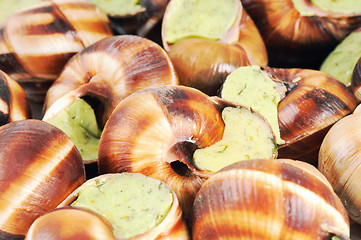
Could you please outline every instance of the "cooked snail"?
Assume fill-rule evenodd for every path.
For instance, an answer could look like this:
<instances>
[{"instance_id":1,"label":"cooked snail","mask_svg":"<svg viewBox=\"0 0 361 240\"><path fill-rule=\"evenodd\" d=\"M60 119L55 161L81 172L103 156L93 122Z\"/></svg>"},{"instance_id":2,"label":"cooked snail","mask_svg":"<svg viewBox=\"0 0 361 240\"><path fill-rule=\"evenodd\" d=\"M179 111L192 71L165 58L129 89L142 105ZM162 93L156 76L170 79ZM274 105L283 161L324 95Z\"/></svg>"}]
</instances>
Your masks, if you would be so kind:
<instances>
[{"instance_id":1,"label":"cooked snail","mask_svg":"<svg viewBox=\"0 0 361 240\"><path fill-rule=\"evenodd\" d=\"M239 0L215 1L172 0L167 6L163 19L162 28L162 37L163 45L172 60L182 85L194 87L204 92L209 95L216 95L226 76L238 67L253 64L257 64L262 66L266 66L268 61L266 49L259 32L252 20L247 14Z\"/></svg>"},{"instance_id":2,"label":"cooked snail","mask_svg":"<svg viewBox=\"0 0 361 240\"><path fill-rule=\"evenodd\" d=\"M244 106L236 105L215 97L211 97L194 88L182 86L164 86L156 88L150 88L136 92L121 101L113 112L105 126L100 140L98 164L100 173L121 172L138 172L161 180L168 184L177 194L184 213L188 218L191 212L191 206L195 195L199 188L207 178L220 169L240 159L265 158L277 158L277 149L275 145L275 137L269 124L260 114Z\"/></svg>"},{"instance_id":3,"label":"cooked snail","mask_svg":"<svg viewBox=\"0 0 361 240\"><path fill-rule=\"evenodd\" d=\"M61 208L57 208L46 213L36 219L30 227L25 239L28 240L44 240L45 235L47 239L56 239L60 240L77 239L100 240L98 239L109 240L116 240L116 237L114 236L112 227L109 222L100 215L88 210L72 207L65 207Z\"/></svg>"},{"instance_id":4,"label":"cooked snail","mask_svg":"<svg viewBox=\"0 0 361 240\"><path fill-rule=\"evenodd\" d=\"M87 0L53 0L51 1L44 1L32 7L24 9L14 13L5 21L0 30L0 69L2 70L18 81L27 93L29 98L41 102L48 88L57 77L65 64L71 56L93 43L99 40L113 35L107 16Z\"/></svg>"},{"instance_id":5,"label":"cooked snail","mask_svg":"<svg viewBox=\"0 0 361 240\"><path fill-rule=\"evenodd\" d=\"M353 111L356 106L356 101L355 97L349 89L338 80L327 74L316 70L300 69L287 69L252 66L244 66L231 73L226 80L222 88L221 96L226 100L251 107L266 117L273 127L279 147L278 154L279 158L295 158L313 163L317 163L317 156L319 148L325 135L331 126L336 122Z\"/></svg>"},{"instance_id":6,"label":"cooked snail","mask_svg":"<svg viewBox=\"0 0 361 240\"><path fill-rule=\"evenodd\" d=\"M187 227L183 218L177 197L171 188L159 180L136 173L120 173L118 174L105 174L88 180L78 188L61 203L58 207L70 206L89 210L94 212L105 218L112 226L113 232L117 239L174 239L185 240L189 239L189 235Z\"/></svg>"},{"instance_id":7,"label":"cooked snail","mask_svg":"<svg viewBox=\"0 0 361 240\"><path fill-rule=\"evenodd\" d=\"M260 32L265 42L268 52L270 66L275 67L286 67L317 68L327 55L334 49L336 45L353 31L361 26L361 5L359 1L349 0L336 1L330 0L280 0L276 1L262 0L241 0L246 10L254 21Z\"/></svg>"},{"instance_id":8,"label":"cooked snail","mask_svg":"<svg viewBox=\"0 0 361 240\"><path fill-rule=\"evenodd\" d=\"M331 184L338 195L344 204L348 212L350 218L360 224L361 224L361 197L360 193L361 153L360 143L361 141L359 123L360 125L361 116L360 105L355 109L354 113L341 119L329 130L322 143L319 154L318 163L318 168L325 176Z\"/></svg>"},{"instance_id":9,"label":"cooked snail","mask_svg":"<svg viewBox=\"0 0 361 240\"><path fill-rule=\"evenodd\" d=\"M123 98L136 91L147 87L174 84L178 84L178 79L175 73L173 66L164 50L159 45L145 38L129 35L115 36L101 40L78 53L68 62L60 75L48 91L45 100L45 113L43 120L54 124L69 134L81 152L84 160L89 163L97 160L97 151L101 130L114 109Z\"/></svg>"},{"instance_id":10,"label":"cooked snail","mask_svg":"<svg viewBox=\"0 0 361 240\"><path fill-rule=\"evenodd\" d=\"M26 95L24 91L20 85L13 79L7 74L0 70L0 126L11 122L19 120L28 119L32 117L31 109L30 104Z\"/></svg>"},{"instance_id":11,"label":"cooked snail","mask_svg":"<svg viewBox=\"0 0 361 240\"><path fill-rule=\"evenodd\" d=\"M57 207L66 197L85 181L85 171L81 156L71 140L66 134L50 124L39 120L27 119L9 123L0 127L0 196L0 239L23 239L33 221L46 212Z\"/></svg>"},{"instance_id":12,"label":"cooked snail","mask_svg":"<svg viewBox=\"0 0 361 240\"><path fill-rule=\"evenodd\" d=\"M317 169L308 163L287 159L265 160L261 158L236 163L221 170L207 180L198 191L193 207L192 235L194 240L205 239L310 239L340 239L347 240L350 236L350 227L347 213L342 203L325 178Z\"/></svg>"}]
</instances>

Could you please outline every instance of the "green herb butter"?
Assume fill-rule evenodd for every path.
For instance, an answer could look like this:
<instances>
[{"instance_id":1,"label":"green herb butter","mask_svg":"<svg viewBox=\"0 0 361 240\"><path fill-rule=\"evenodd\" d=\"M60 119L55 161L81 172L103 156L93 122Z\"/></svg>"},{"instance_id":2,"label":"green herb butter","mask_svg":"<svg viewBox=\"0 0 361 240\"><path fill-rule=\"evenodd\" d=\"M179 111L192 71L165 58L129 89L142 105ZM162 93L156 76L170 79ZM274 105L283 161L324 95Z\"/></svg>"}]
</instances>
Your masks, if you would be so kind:
<instances>
[{"instance_id":1,"label":"green herb butter","mask_svg":"<svg viewBox=\"0 0 361 240\"><path fill-rule=\"evenodd\" d=\"M168 213L173 203L173 195L169 187L160 181L140 174L132 173L124 173L120 174L113 174L108 178L99 178L94 181L89 181L82 185L78 198L70 205L92 210L105 217L112 225L116 235L120 238L131 238L149 231L160 223Z\"/></svg>"},{"instance_id":2,"label":"green herb butter","mask_svg":"<svg viewBox=\"0 0 361 240\"><path fill-rule=\"evenodd\" d=\"M245 105L253 108L266 118L273 130L278 144L282 144L285 142L281 139L278 121L278 112L277 107L282 98L282 96L286 90L282 88L261 70L259 66L254 65L254 66L241 67L232 72L226 79L223 85L221 95L223 99L231 101L241 105Z\"/></svg>"},{"instance_id":3,"label":"green herb butter","mask_svg":"<svg viewBox=\"0 0 361 240\"><path fill-rule=\"evenodd\" d=\"M343 83L348 86L350 84L351 76L357 62L361 56L361 31L352 33L341 42L329 55L321 65L320 71L327 73L331 75Z\"/></svg>"},{"instance_id":4,"label":"green herb butter","mask_svg":"<svg viewBox=\"0 0 361 240\"><path fill-rule=\"evenodd\" d=\"M262 158L260 159L269 159L275 156L277 151L277 147L273 139L273 134L267 123L261 118L253 112L245 108L238 108L226 107L222 113L222 117L225 123L225 128L222 140L208 147L201 149L197 149L194 154L194 163L198 169L204 170L212 172L216 172L224 167L236 162L243 160Z\"/></svg>"},{"instance_id":5,"label":"green herb butter","mask_svg":"<svg viewBox=\"0 0 361 240\"><path fill-rule=\"evenodd\" d=\"M311 0L310 2L312 5L325 12L331 13L352 14L361 13L361 7L360 0ZM315 14L315 11L306 4L307 1L303 0L292 0L293 3L295 7L300 13L303 16L311 16Z\"/></svg>"},{"instance_id":6,"label":"green herb butter","mask_svg":"<svg viewBox=\"0 0 361 240\"><path fill-rule=\"evenodd\" d=\"M104 12L111 15L116 15L121 16L132 15L139 12L143 11L144 9L140 4L140 0L90 0L91 2Z\"/></svg>"},{"instance_id":7,"label":"green herb butter","mask_svg":"<svg viewBox=\"0 0 361 240\"><path fill-rule=\"evenodd\" d=\"M94 111L83 99L80 98L75 101L68 107L62 110L53 118L47 121L57 127L63 131L70 137L77 148L80 152L82 156L84 161L90 160L94 160L98 158L98 149L101 132L98 127Z\"/></svg>"},{"instance_id":8,"label":"green herb butter","mask_svg":"<svg viewBox=\"0 0 361 240\"><path fill-rule=\"evenodd\" d=\"M0 0L0 24L1 24L12 14L23 9L34 6L42 1L43 0Z\"/></svg>"},{"instance_id":9,"label":"green herb butter","mask_svg":"<svg viewBox=\"0 0 361 240\"><path fill-rule=\"evenodd\" d=\"M166 30L166 41L169 43L173 43L181 39L189 37L202 37L215 40L222 38L235 22L237 18L238 8L238 1L232 0L172 0L170 9L169 7L164 20L164 27Z\"/></svg>"}]
</instances>

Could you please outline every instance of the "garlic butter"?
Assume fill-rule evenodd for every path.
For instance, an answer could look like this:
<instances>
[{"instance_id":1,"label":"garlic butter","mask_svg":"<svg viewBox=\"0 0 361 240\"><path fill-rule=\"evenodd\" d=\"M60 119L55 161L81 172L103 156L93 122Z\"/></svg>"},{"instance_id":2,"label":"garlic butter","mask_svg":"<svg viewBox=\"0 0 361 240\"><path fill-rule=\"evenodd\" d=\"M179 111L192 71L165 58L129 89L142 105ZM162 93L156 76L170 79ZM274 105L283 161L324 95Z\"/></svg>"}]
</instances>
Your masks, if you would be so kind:
<instances>
[{"instance_id":1,"label":"garlic butter","mask_svg":"<svg viewBox=\"0 0 361 240\"><path fill-rule=\"evenodd\" d=\"M309 1L310 3L304 0L292 0L294 6L299 12L302 16L312 16L316 14L315 11L310 5L315 7L325 12L330 13L353 14L360 13L361 11L361 7L360 0L313 0Z\"/></svg>"},{"instance_id":2,"label":"garlic butter","mask_svg":"<svg viewBox=\"0 0 361 240\"><path fill-rule=\"evenodd\" d=\"M277 147L274 141L272 131L266 121L258 115L251 111L245 108L226 107L222 112L222 117L225 123L225 127L223 137L220 141L208 147L201 149L197 149L194 154L194 163L198 169L215 172L233 163L244 160L255 159L270 159L277 155Z\"/></svg>"},{"instance_id":3,"label":"garlic butter","mask_svg":"<svg viewBox=\"0 0 361 240\"><path fill-rule=\"evenodd\" d=\"M131 15L139 12L144 11L144 9L140 4L140 0L90 0L90 3L91 2L104 12L111 15L119 15L117 16Z\"/></svg>"},{"instance_id":4,"label":"garlic butter","mask_svg":"<svg viewBox=\"0 0 361 240\"><path fill-rule=\"evenodd\" d=\"M94 211L103 216L112 224L116 236L122 239L128 239L147 232L159 224L165 217L168 213L173 203L173 195L170 188L165 184L158 180L136 173L124 173L120 174L112 174L106 178L99 178L94 181L89 181L82 185L77 199L70 205Z\"/></svg>"},{"instance_id":5,"label":"garlic butter","mask_svg":"<svg viewBox=\"0 0 361 240\"><path fill-rule=\"evenodd\" d=\"M181 39L189 37L202 37L214 40L219 40L236 21L239 5L238 1L232 0L173 0L169 3L173 5L167 9L164 21L164 28L167 29L166 40L169 43L173 43Z\"/></svg>"},{"instance_id":6,"label":"garlic butter","mask_svg":"<svg viewBox=\"0 0 361 240\"><path fill-rule=\"evenodd\" d=\"M2 24L9 16L18 11L34 6L42 2L42 0L11 0L13 1L5 0L0 0L0 24Z\"/></svg>"},{"instance_id":7,"label":"garlic butter","mask_svg":"<svg viewBox=\"0 0 361 240\"><path fill-rule=\"evenodd\" d=\"M351 33L348 37L347 37L332 51L324 61L321 66L320 71L327 73L331 75L346 85L350 84L352 73L359 58L361 58L361 31Z\"/></svg>"},{"instance_id":8,"label":"garlic butter","mask_svg":"<svg viewBox=\"0 0 361 240\"><path fill-rule=\"evenodd\" d=\"M89 104L86 103L83 99L79 98L73 102L70 106L63 109L52 118L47 121L51 124L57 127L66 133L71 139L81 154L84 161L90 160L94 160L98 158L98 149L100 138L101 132L98 127L94 111Z\"/></svg>"},{"instance_id":9,"label":"garlic butter","mask_svg":"<svg viewBox=\"0 0 361 240\"><path fill-rule=\"evenodd\" d=\"M278 144L283 144L284 140L281 139L278 121L278 109L277 111L278 104L281 100L286 90L282 88L261 70L260 66L251 66L241 67L232 72L226 79L222 88L221 97L226 100L234 102L238 104L248 106L257 111L267 119L273 130Z\"/></svg>"}]
</instances>

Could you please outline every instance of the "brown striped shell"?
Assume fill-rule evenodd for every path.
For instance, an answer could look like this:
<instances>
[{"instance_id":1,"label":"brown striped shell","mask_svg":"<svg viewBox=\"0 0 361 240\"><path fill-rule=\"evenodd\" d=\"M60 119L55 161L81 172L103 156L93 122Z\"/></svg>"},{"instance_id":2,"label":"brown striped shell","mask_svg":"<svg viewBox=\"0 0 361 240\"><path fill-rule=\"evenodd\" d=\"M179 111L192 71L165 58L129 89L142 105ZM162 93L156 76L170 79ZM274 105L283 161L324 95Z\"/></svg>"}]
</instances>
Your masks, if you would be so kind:
<instances>
[{"instance_id":1,"label":"brown striped shell","mask_svg":"<svg viewBox=\"0 0 361 240\"><path fill-rule=\"evenodd\" d=\"M4 72L0 70L0 126L18 120L28 119L32 117L31 109L30 104L24 90L22 88L17 82Z\"/></svg>"},{"instance_id":2,"label":"brown striped shell","mask_svg":"<svg viewBox=\"0 0 361 240\"><path fill-rule=\"evenodd\" d=\"M138 172L151 177L157 178L166 183L174 190L178 197L185 216L190 216L192 202L196 193L205 180L214 173L199 169L194 165L193 154L196 149L208 147L219 141L223 138L225 123L222 118L222 112L225 107L239 107L236 105L207 95L196 89L183 86L164 86L157 88L149 88L135 93L122 100L112 114L104 128L99 146L98 164L100 173L119 172Z\"/></svg>"},{"instance_id":3,"label":"brown striped shell","mask_svg":"<svg viewBox=\"0 0 361 240\"><path fill-rule=\"evenodd\" d=\"M185 221L183 218L182 208L181 210L177 196L173 190L169 188L171 190L173 197L173 202L167 214L162 221L151 230L140 235L135 236L129 239L138 240L146 240L150 239L155 240L165 240L169 239L176 240L189 240L190 238L188 228ZM122 175L121 173L114 173L112 174L103 174L96 177L90 179L76 189L57 207L59 208L63 208L71 205L73 201L75 201L82 189L87 185L93 185L98 183L96 182L105 182L115 177L118 177ZM124 239L119 236L115 235L117 239ZM129 173L132 174L139 174L137 173ZM117 202L115 199L113 202ZM108 197L111 198L111 196Z\"/></svg>"},{"instance_id":4,"label":"brown striped shell","mask_svg":"<svg viewBox=\"0 0 361 240\"><path fill-rule=\"evenodd\" d=\"M313 68L321 63L331 50L343 39L355 29L361 26L361 13L350 14L346 14L325 12L315 7L310 0L300 0L307 10L313 12L309 16L301 14L294 5L294 0L281 0L277 1L261 0L241 0L246 10L254 21L260 32L265 42L268 51L269 61L271 66L284 67L296 67Z\"/></svg>"},{"instance_id":5,"label":"brown striped shell","mask_svg":"<svg viewBox=\"0 0 361 240\"><path fill-rule=\"evenodd\" d=\"M46 213L35 220L31 226L25 238L27 240L43 240L45 235L49 239L56 239L60 240L75 239L100 240L98 239L109 240L116 240L116 239L112 231L111 225L99 215L93 212L83 209L71 207L65 207L61 208L57 208Z\"/></svg>"},{"instance_id":6,"label":"brown striped shell","mask_svg":"<svg viewBox=\"0 0 361 240\"><path fill-rule=\"evenodd\" d=\"M56 78L69 58L91 44L99 40L113 35L110 26L107 16L87 0L53 0L51 1L44 1L32 7L16 12L9 17L2 26L0 30L0 55L1 69L19 82L28 94L29 98L33 98L37 100L42 100L47 89Z\"/></svg>"},{"instance_id":7,"label":"brown striped shell","mask_svg":"<svg viewBox=\"0 0 361 240\"><path fill-rule=\"evenodd\" d=\"M356 99L350 90L343 84L329 75L316 70L298 69L265 68L265 70L271 77L285 85L287 89L286 96L278 105L278 115L281 137L286 143L280 146L279 153L279 158L295 158L313 163L317 163L317 155L323 139L330 127L339 120L353 111L356 106Z\"/></svg>"},{"instance_id":8,"label":"brown striped shell","mask_svg":"<svg viewBox=\"0 0 361 240\"><path fill-rule=\"evenodd\" d=\"M84 96L88 96L96 98L103 104L104 110L104 114L100 117L102 124L104 124L117 104L125 97L134 92L141 89L152 86L158 86L172 84L178 84L178 79L176 75L172 64L164 50L157 44L145 38L129 35L124 35L120 36L114 36L101 40L86 48L74 56L66 65L59 77L49 89L46 96L45 103L46 114L44 118L49 119L53 115L76 99ZM50 107L56 102L56 106Z\"/></svg>"},{"instance_id":9,"label":"brown striped shell","mask_svg":"<svg viewBox=\"0 0 361 240\"><path fill-rule=\"evenodd\" d=\"M353 71L351 78L351 82L350 87L351 91L353 92L357 99L358 103L360 103L361 101L361 57L356 64ZM360 29L361 31L361 28Z\"/></svg>"},{"instance_id":10,"label":"brown striped shell","mask_svg":"<svg viewBox=\"0 0 361 240\"><path fill-rule=\"evenodd\" d=\"M360 125L361 117L361 105L359 105L352 114L343 118L333 125L324 138L319 153L318 164L318 168L323 175L327 178L342 201L348 212L350 218L359 224L361 224L361 189L360 185L361 167L361 147L360 149L361 139Z\"/></svg>"},{"instance_id":11,"label":"brown striped shell","mask_svg":"<svg viewBox=\"0 0 361 240\"><path fill-rule=\"evenodd\" d=\"M340 200L334 192L327 181L317 169L306 163L288 159L281 159L269 160L257 159L236 163L225 168L211 177L203 184L196 197L193 207L193 216L192 227L194 240L205 239L209 240L214 239L308 239L330 239L335 236L339 239L348 240L350 235L350 226L346 211Z\"/></svg>"},{"instance_id":12,"label":"brown striped shell","mask_svg":"<svg viewBox=\"0 0 361 240\"><path fill-rule=\"evenodd\" d=\"M268 62L267 52L262 38L254 23L247 13L244 9L240 1L236 0L238 5L238 9L237 18L233 25L223 37L219 40L211 40L200 37L193 36L179 40L174 43L168 43L166 37L169 31L173 31L167 25L167 12L171 11L172 6L175 1L171 1L167 6L163 19L162 28L162 39L164 48L168 53L173 63L179 77L180 84L196 88L209 95L217 95L218 90L228 74L229 74L238 67L253 64L266 66Z\"/></svg>"},{"instance_id":13,"label":"brown striped shell","mask_svg":"<svg viewBox=\"0 0 361 240\"><path fill-rule=\"evenodd\" d=\"M34 220L46 212L57 207L67 196L85 181L85 172L83 163L80 154L68 136L57 128L45 122L38 120L29 119L12 122L0 127L0 196L0 239L23 238Z\"/></svg>"}]
</instances>

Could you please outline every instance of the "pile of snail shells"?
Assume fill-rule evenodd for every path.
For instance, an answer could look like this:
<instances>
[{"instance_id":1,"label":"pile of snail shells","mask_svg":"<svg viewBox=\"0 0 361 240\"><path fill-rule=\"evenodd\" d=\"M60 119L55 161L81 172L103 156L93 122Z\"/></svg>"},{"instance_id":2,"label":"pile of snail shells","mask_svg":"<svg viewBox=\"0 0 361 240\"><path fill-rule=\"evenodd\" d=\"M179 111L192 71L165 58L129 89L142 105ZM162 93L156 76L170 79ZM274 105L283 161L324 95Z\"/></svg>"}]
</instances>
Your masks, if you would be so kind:
<instances>
[{"instance_id":1,"label":"pile of snail shells","mask_svg":"<svg viewBox=\"0 0 361 240\"><path fill-rule=\"evenodd\" d=\"M268 71L273 73L269 73L275 77L273 78L280 78L280 76L285 78L289 77L288 89L291 90L300 89L294 92L288 101L295 100L294 104L289 105L286 100L283 104L282 102L280 109L282 107L286 109L293 108L287 111L285 110L284 119L288 119L292 118L294 112L297 111L302 110L306 112L313 110L321 105L326 107L330 111L326 113L309 114L309 118L305 117L304 119L310 121L305 121L304 123L300 124L295 120L290 122L294 124L294 125L283 122L284 124L285 134L290 132L295 141L296 144L289 144L282 147L280 149L281 156L292 158L296 159L301 158L303 153L311 153L309 152L302 152L310 146L314 145L315 147L312 153L312 158L314 161L314 153L318 151L319 143L322 141L325 134L334 123L342 120L355 109L356 105L356 101L350 93L342 86L338 84L331 84L328 80L320 81L320 84L325 87L320 87L319 82L315 80L316 78L320 78L319 72L305 72L310 76L309 80L305 81L308 84L301 84L300 78L303 78L298 73L301 69L294 70L296 69L289 70L272 68L274 69L270 70L266 67L268 59L267 58L267 52L265 56L265 48L261 40L259 47L261 46L256 52L260 53L261 60L260 65L263 65ZM337 180L345 177L334 177L337 176L339 169L335 170L330 168L325 169L321 166L325 164L322 162L326 155L325 151L322 146L319 157L319 168L321 172L325 175L328 180L326 180L315 171L306 171L303 169L300 174L298 167L292 175L294 175L296 184L292 182L291 186L298 190L299 186L297 181L301 181L295 177L301 177L305 175L310 178L310 185L316 188L316 186L322 188L323 190L319 192L314 192L310 194L316 198L309 198L312 199L318 199L316 200L323 203L318 205L313 205L308 201L306 200L307 194L311 191L308 187L306 188L302 188L305 192L305 196L300 196L303 197L297 200L302 201L307 205L301 205L297 207L303 210L308 209L313 209L317 208L323 214L317 215L321 217L324 214L336 214L328 217L330 221L336 221L336 223L331 223L329 222L325 223L320 220L320 218L314 221L319 221L322 223L316 226L320 226L320 230L319 234L327 239L331 236L336 236L342 239L349 239L349 224L343 206L347 209L351 219L359 223L359 217L358 219L360 208L357 204L358 200L354 200L354 195L357 195L357 191L356 194L353 189L358 189L351 184L350 186L346 185L346 192L351 194L351 196L346 196L347 194L337 189L338 185L342 184L341 180L339 181ZM14 19L27 19L34 20L33 18L36 14L32 17L28 16L26 11L14 15L8 20L4 26L4 29L0 32L5 32L7 31L14 32L14 34L7 34L5 38L5 36L1 36L2 42L0 42L0 48L4 53L4 62L10 59L10 70L8 71L12 72L11 76L18 81L23 85L28 92L27 87L31 88L35 87L35 92L31 92L34 90L30 90L29 95L33 97L39 94L44 94L44 88L40 85L45 84L47 89L53 82L56 77L60 73L59 69L63 67L64 63L68 61L69 57L74 55L78 52L85 48L84 47L83 44L77 41L71 45L75 47L72 51L65 53L65 57L61 57L61 64L55 64L51 57L46 58L45 62L40 64L32 60L34 59L43 53L37 53L33 56L30 56L32 65L28 66L21 65L20 67L16 68L14 67L16 62L27 62L24 60L19 61L16 55L21 55L20 53L23 51L27 52L32 49L27 46L25 50L22 45L19 45L20 52L15 54L11 51L7 50L10 43L8 36L12 36L12 39L15 39L15 42L10 44L19 44L25 40L20 40L17 32L9 27L19 24L18 20L15 21ZM172 48L181 52L185 50L185 46L189 46L188 43L193 46L197 46L196 49L190 48L186 50L194 50L189 53L192 57L192 54L196 55L196 50L202 51L197 55L200 56L203 54L202 50L204 46L205 46L211 49L222 48L224 42L220 43L212 41L201 39L191 38L189 39L185 39L178 44L170 45L163 41L164 48L170 56L170 60L169 63L173 64L172 61L173 57L179 57L171 52ZM353 29L360 25L359 21L360 17L356 14L349 16L343 16L340 18L335 19L333 15L330 20L334 22L335 30L341 23L341 30L334 33L333 37L331 36L332 41L329 41L330 36L326 36L326 43L327 41L334 45L335 43L339 41L343 38ZM271 4L271 2L265 3L261 3L261 1L250 1L242 0L242 13L237 20L246 20L247 23L253 23L252 18L257 26L261 23L265 23L261 20L255 18L259 15L259 10L256 10L258 6L262 6L262 4ZM207 211L200 210L204 205L204 201L200 198L196 198L196 202L194 203L192 227L194 239L202 239L202 231L198 231L199 229L203 229L203 227L198 228L197 224L202 224L199 219L203 220L203 216L207 220L208 216L202 213ZM69 4L71 8L75 6L79 3L81 4L78 6L88 6L89 3L86 1L79 1L67 0L62 2L58 1L52 1L42 3L40 9L44 9L44 6L48 6L47 4L51 5L50 9L56 9L53 11L57 14L60 8L56 7L56 6L64 4L65 5ZM100 20L99 25L101 28L100 33L95 33L96 37L102 36L96 40L93 40L93 44L102 38L107 38L112 36L109 25L108 26L108 21L101 12L96 11L97 14L100 14ZM237 67L241 65L248 65L256 63L252 62L250 57L243 51L238 54L238 58L233 55L232 43L227 45L229 51L227 54L231 56L231 59L236 59L237 64L235 64ZM2 234L6 234L3 236L8 237L9 233L13 238L15 234L17 236L23 237L29 225L27 224L25 228L20 230L11 230L15 224L11 223L11 227L4 226L4 227L0 226L0 239ZM307 228L303 228L298 231L294 230L287 232L291 235L296 238L300 236L307 237L314 239L316 235L311 235L316 233L312 231L305 232ZM201 180L198 184L201 189L206 189L212 182L205 181L205 179L212 179L212 174L202 173ZM289 163L290 161L281 160L280 158L275 160L269 160L270 162L264 165L271 164L275 164L277 167L280 164L289 168L293 168L294 164ZM172 73L172 77L169 77L172 83L170 84L176 84L175 79L183 73L181 73L182 69L179 70L179 66L183 66L178 64L172 71L175 70L174 74ZM257 203L257 201L253 201L253 207L244 211L257 215L258 210L260 210L262 205ZM202 85L197 86L198 83L196 83L195 87L200 88L205 92L213 95L217 92L221 85L217 85L216 89L209 89L207 85L204 89ZM355 83L357 83L360 77L360 60L356 67L354 71L353 78ZM253 224L254 228L257 233L252 233L250 229L249 233L253 236L257 235L258 231L263 236L268 236L269 233L261 230L258 225ZM188 146L178 145L174 150L173 156L178 154L183 151L189 150ZM295 9L292 9L292 14L286 15L284 16L293 18L292 21L281 21L284 23L288 22L292 22L300 16ZM301 130L303 134L306 126L307 126L316 127L314 128L316 132L307 132L308 130L306 128L306 133L307 137L300 141L298 141L306 135L299 134ZM109 167L104 167L102 160L100 159L104 157L101 152L99 162L100 170L99 175L109 170L104 170ZM326 181L329 181L335 189L336 193L338 193L343 205L339 205L339 200L332 194L332 190L330 186ZM272 59L273 63L277 61L281 58L281 60L288 59L286 60L290 63L294 62L292 56L283 59L283 57L276 56ZM74 40L78 40L82 38L76 35L74 31L71 31L70 34L64 35L66 39L70 37ZM265 37L265 46L272 46L269 42L276 41L271 39L278 34L272 35L272 31L270 37ZM289 52L293 52L294 48L299 49L298 43L287 43L279 45L292 46L289 48L293 51L286 51ZM245 185L242 190L246 191L250 189L257 190L258 185ZM216 194L225 194L225 195L221 195L220 200L226 196L227 192L222 193L223 187L217 187ZM330 21L328 20L328 16L324 14L318 22L325 26L324 22ZM331 118L324 122L320 121L316 118L311 118L311 116L317 117L325 117L326 115ZM261 33L262 37L267 36L266 24L264 27L259 28ZM281 177L282 184L276 185L279 187L286 182L289 183L284 178L284 172L277 177ZM285 11L288 10L291 5L291 1L284 1L287 7L281 9ZM64 19L53 20L57 17L49 17L51 15L45 14L50 19L44 19L48 21L52 20L64 22ZM111 97L109 91L103 91L102 94L104 98ZM45 67L38 73L29 72L28 68L34 70ZM300 211L296 211L295 215L293 211L291 215L295 218L298 216L301 218ZM263 222L256 217L253 220L249 218L244 222L252 223L252 221L256 221L258 219L261 223ZM53 66L57 66L54 68L48 72L44 70L48 65ZM91 92L91 93L99 91L98 89L104 88L104 87L87 90L87 93ZM294 224L298 226L303 219L292 219L292 220L296 220ZM228 226L227 231L231 234L231 230L236 231L237 227L233 228ZM333 142L328 149L339 148ZM252 174L249 179L243 181L246 183L253 177L257 176L258 173ZM347 183L353 182L352 177L347 175ZM84 179L84 173L81 173L81 181L76 183L78 186ZM325 200L324 196L322 194L326 193L330 193L330 197ZM308 31L302 31L299 29L293 33L305 33L310 32ZM303 55L313 55L308 53L310 51L301 52L301 58ZM7 128L11 123L7 123L5 126L0 128L0 131ZM129 167L128 163L124 163L124 168L127 172ZM0 105L0 110L5 113L12 111L7 110L3 110L2 105ZM27 133L26 129L21 129L21 136ZM57 30L58 34L56 35L60 35L66 30ZM218 176L225 172L228 172L230 168L221 171ZM306 18L302 17L302 21L305 20L309 21L313 18ZM216 210L219 205L215 206L212 205L209 207ZM92 71L90 70L86 73L82 73L83 75L90 74L91 76ZM326 136L324 145L327 145L328 138L330 137ZM109 113L105 119L109 117L111 116L112 110L109 110ZM315 126L314 123L322 123L325 125L318 126L320 125ZM317 49L322 44L319 43L314 45ZM333 171L329 178L327 171ZM308 43L304 44L302 42L302 46L310 46L313 44L308 45ZM29 113L26 113L24 118L29 118ZM193 139L189 138L189 142L193 147L192 143ZM32 148L34 149L38 147L40 140L38 140L38 144ZM326 101L327 98L333 100L337 100L330 102ZM65 140L58 144L61 145L69 140ZM86 19L93 14L87 13L84 14L88 16ZM317 41L324 43L325 38ZM11 148L15 150L15 146L12 146L14 141L12 141ZM8 149L9 144L7 141L5 149ZM257 33L254 39L258 39L259 33ZM42 127L36 129L48 129L48 127ZM242 174L235 176L238 178L242 178ZM211 205L213 204L211 196L209 197ZM295 56L295 61L299 61L298 56ZM292 188L289 194L295 193ZM278 223L284 226L281 221L274 223L274 224ZM322 28L316 25L315 29L320 29ZM78 17L76 13L73 18L77 19ZM38 79L42 79L45 78L45 83ZM213 129L215 130L211 133L219 131L219 129ZM140 131L135 131L131 134L136 134ZM200 197L204 190L198 193ZM31 12L36 11L42 11L38 9L36 10L31 10ZM316 49L313 47L311 47L311 52ZM303 62L304 66L308 64L308 62ZM358 86L353 86L354 90L358 88ZM194 196L198 192L191 192ZM150 168L146 168L145 171L150 171ZM233 47L238 52L238 47ZM58 132L53 137L59 136ZM21 120L19 123L16 119L16 124L20 124ZM292 210L292 208L286 208L286 210ZM248 40L253 39L250 35ZM225 74L221 77L223 78L228 74ZM252 180L251 182L255 183L256 180ZM276 53L280 52L276 48ZM333 95L333 90L337 94ZM81 98L81 94L76 96ZM112 107L115 108L114 101ZM184 166L179 167L184 170ZM269 173L264 173L267 177ZM278 209L273 209L276 213ZM190 72L196 72L194 69ZM209 231L208 234L212 233L214 232ZM179 49L175 48L180 45ZM240 165L245 164L247 163L240 163ZM275 23L272 19L271 23ZM268 53L272 53L272 49ZM104 64L108 63L104 60ZM16 142L20 141L20 137ZM297 37L292 37L293 40ZM322 118L323 121L327 118ZM335 128L339 125L335 125L334 124ZM212 236L217 236L216 233ZM93 30L99 28L92 28ZM358 112L356 111L352 116ZM317 143L315 145L315 138ZM5 211L11 211L6 209L5 209ZM31 221L35 220L33 217ZM218 57L223 58L221 55ZM67 89L63 94L68 91ZM64 9L68 9L65 6ZM255 17L253 19L253 13ZM285 28L289 28L287 25ZM28 29L26 26L24 29ZM291 26L290 29L294 29ZM309 31L314 33L315 31ZM28 39L27 42L31 42ZM111 45L107 46L111 48ZM298 50L294 51L298 53ZM312 90L316 90L313 93ZM4 102L8 102L5 99ZM204 109L205 111L210 109ZM9 118L7 115L5 118ZM23 152L18 150L17 152ZM272 170L272 167L268 168ZM263 193L260 190L259 193ZM263 196L261 200L264 200ZM53 204L52 206L49 208L53 208ZM331 211L325 211L331 209ZM44 212L41 212L41 216ZM206 237L210 237L207 234ZM326 91L322 90L329 89ZM22 23L24 21L19 21ZM310 172L313 174L308 174ZM248 198L244 200L247 201ZM37 217L40 215L35 215ZM248 226L251 228L253 226ZM299 233L301 235L296 235ZM80 10L80 7L77 9ZM240 26L234 27L236 28ZM83 33L83 31L79 31ZM105 124L105 120L103 121ZM187 161L190 159L186 159ZM276 194L276 192L272 193ZM271 196L275 197L275 195ZM232 68L235 69L236 67ZM23 79L25 80L18 80ZM166 11L165 14L166 17ZM39 29L40 32L40 26Z\"/></svg>"}]
</instances>

